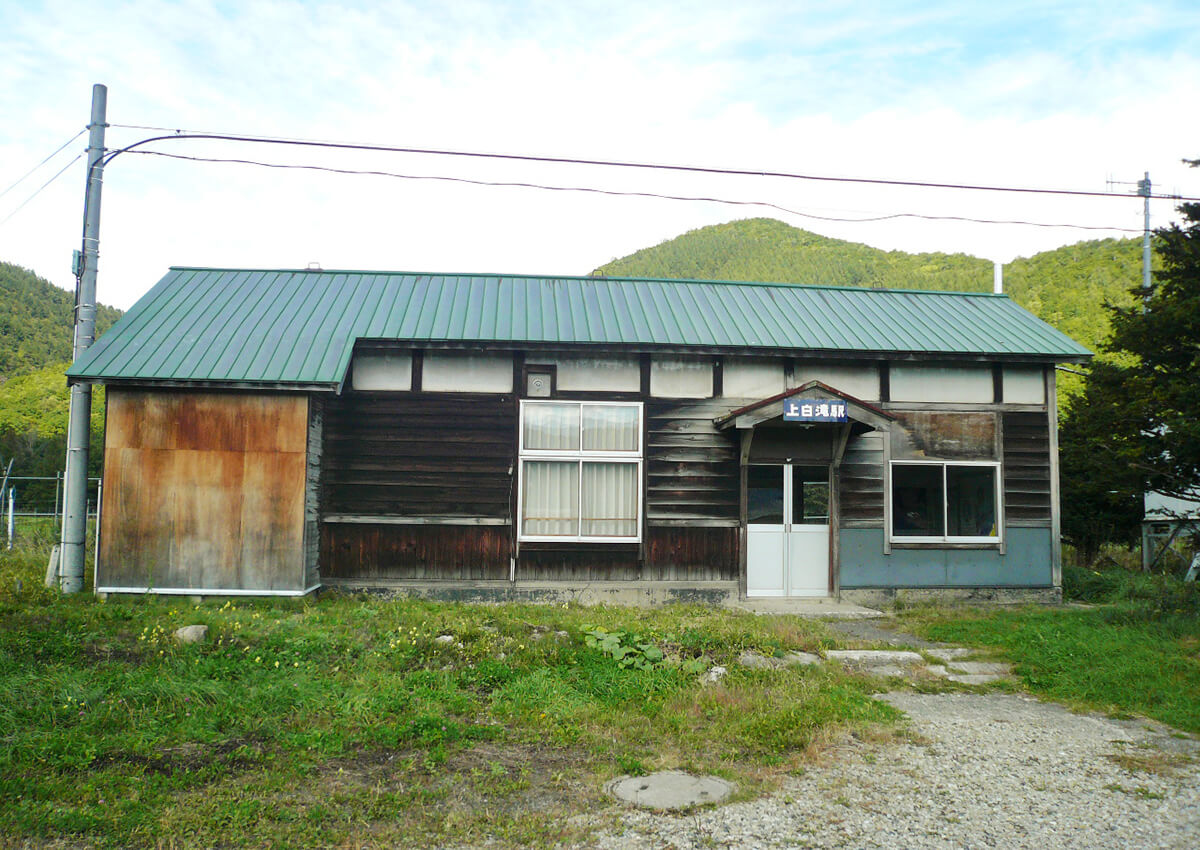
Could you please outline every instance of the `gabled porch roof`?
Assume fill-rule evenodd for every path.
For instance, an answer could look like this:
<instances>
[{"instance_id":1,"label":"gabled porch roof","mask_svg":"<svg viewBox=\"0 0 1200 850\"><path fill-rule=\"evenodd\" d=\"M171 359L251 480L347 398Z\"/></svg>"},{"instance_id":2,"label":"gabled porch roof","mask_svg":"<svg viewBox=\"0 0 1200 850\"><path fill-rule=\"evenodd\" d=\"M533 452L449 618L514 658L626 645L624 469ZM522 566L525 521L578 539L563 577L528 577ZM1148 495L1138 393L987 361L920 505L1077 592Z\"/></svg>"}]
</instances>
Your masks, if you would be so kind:
<instances>
[{"instance_id":1,"label":"gabled porch roof","mask_svg":"<svg viewBox=\"0 0 1200 850\"><path fill-rule=\"evenodd\" d=\"M789 399L824 398L834 397L847 403L847 418L876 430L886 430L896 417L881 409L822 382L814 380L800 386L744 406L713 420L719 430L734 429L751 429L762 423L783 417L785 406Z\"/></svg>"}]
</instances>

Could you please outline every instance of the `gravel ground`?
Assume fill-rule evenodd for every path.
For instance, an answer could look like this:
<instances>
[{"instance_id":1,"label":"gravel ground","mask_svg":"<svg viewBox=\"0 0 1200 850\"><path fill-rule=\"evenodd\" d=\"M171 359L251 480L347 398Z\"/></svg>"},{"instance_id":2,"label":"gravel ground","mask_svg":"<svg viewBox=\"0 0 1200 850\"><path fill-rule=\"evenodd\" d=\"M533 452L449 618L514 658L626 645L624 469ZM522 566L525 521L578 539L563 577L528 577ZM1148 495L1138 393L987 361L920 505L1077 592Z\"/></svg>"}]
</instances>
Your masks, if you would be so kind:
<instances>
[{"instance_id":1,"label":"gravel ground","mask_svg":"<svg viewBox=\"0 0 1200 850\"><path fill-rule=\"evenodd\" d=\"M928 848L1188 848L1200 848L1200 741L1173 736L1170 730L1145 721L1118 721L1092 715L1076 715L1059 706L1012 694L921 694L897 692L881 697L909 715L917 743L887 744L849 743L769 797L678 816L629 809L618 832L597 835L585 846L603 848L773 848L777 847ZM1114 759L1142 765L1129 771Z\"/></svg>"}]
</instances>

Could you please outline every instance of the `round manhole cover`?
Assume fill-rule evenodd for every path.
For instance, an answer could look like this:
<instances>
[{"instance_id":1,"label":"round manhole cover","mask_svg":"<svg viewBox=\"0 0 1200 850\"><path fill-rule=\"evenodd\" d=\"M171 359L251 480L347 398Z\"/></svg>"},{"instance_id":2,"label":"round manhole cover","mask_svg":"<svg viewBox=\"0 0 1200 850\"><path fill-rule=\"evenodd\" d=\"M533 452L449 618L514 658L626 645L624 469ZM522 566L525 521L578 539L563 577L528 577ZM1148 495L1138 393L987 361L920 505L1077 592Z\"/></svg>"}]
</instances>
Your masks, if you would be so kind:
<instances>
[{"instance_id":1,"label":"round manhole cover","mask_svg":"<svg viewBox=\"0 0 1200 850\"><path fill-rule=\"evenodd\" d=\"M713 776L695 776L682 771L665 771L639 777L618 777L605 785L606 790L621 800L643 808L665 810L683 809L693 806L722 802L735 790L735 786L723 779Z\"/></svg>"}]
</instances>

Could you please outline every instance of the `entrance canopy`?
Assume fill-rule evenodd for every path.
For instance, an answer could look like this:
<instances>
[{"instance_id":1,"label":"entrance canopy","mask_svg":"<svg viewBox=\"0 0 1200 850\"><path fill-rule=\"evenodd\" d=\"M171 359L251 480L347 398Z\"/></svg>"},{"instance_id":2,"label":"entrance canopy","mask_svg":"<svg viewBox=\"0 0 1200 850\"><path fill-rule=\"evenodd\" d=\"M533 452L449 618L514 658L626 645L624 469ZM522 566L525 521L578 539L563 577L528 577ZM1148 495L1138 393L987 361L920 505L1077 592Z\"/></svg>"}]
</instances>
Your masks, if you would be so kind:
<instances>
[{"instance_id":1,"label":"entrance canopy","mask_svg":"<svg viewBox=\"0 0 1200 850\"><path fill-rule=\"evenodd\" d=\"M742 407L714 420L719 431L734 428L741 430L752 429L761 424L789 420L801 422L843 422L850 425L849 432L856 433L871 430L887 430L894 418L891 414L826 384L814 380L797 387ZM828 402L836 402L832 410Z\"/></svg>"}]
</instances>

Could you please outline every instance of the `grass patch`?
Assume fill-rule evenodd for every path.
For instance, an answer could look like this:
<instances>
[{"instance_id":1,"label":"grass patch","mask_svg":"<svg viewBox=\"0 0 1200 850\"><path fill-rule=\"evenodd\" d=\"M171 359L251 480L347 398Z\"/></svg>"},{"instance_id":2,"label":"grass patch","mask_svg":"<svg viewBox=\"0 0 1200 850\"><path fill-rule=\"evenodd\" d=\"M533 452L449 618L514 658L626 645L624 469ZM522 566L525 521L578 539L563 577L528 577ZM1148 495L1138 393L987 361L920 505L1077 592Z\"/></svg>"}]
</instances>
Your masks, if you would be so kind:
<instances>
[{"instance_id":1,"label":"grass patch","mask_svg":"<svg viewBox=\"0 0 1200 850\"><path fill-rule=\"evenodd\" d=\"M1144 715L1190 733L1200 732L1200 588L1168 577L1135 575L1120 571L1109 574L1076 569L1064 572L1064 584L1070 584L1077 598L1094 603L1094 607L1075 609L1028 607L1014 609L916 608L900 613L904 627L930 639L988 649L1015 662L1014 670L1031 692L1081 708L1102 711L1114 716Z\"/></svg>"},{"instance_id":2,"label":"grass patch","mask_svg":"<svg viewBox=\"0 0 1200 850\"><path fill-rule=\"evenodd\" d=\"M833 668L741 669L733 661L745 649L769 655L838 645L821 623L693 607L642 610L450 605L330 595L317 600L220 600L196 606L179 599L66 597L42 587L43 557L0 554L0 808L0 842L86 846L433 846L495 839L501 846L540 846L580 839L582 829L571 815L604 810L600 785L613 775L677 768L714 772L756 789L802 767L825 743L847 733L874 735L894 725L898 712L870 698L871 683ZM663 654L641 651L645 664L621 666L611 651L587 645L584 632L635 632ZM206 643L180 646L173 630L195 622L210 627ZM731 671L719 684L705 683L702 672L719 663Z\"/></svg>"}]
</instances>

